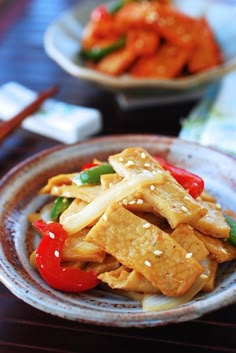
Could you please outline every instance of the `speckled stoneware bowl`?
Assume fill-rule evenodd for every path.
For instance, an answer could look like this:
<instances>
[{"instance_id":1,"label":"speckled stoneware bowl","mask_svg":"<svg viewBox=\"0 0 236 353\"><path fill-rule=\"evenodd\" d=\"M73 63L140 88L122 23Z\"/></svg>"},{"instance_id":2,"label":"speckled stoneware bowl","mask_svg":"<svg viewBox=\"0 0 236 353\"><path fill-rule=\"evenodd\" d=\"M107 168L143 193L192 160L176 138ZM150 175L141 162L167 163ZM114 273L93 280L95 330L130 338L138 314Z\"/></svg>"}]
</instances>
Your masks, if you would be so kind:
<instances>
[{"instance_id":1,"label":"speckled stoneware bowl","mask_svg":"<svg viewBox=\"0 0 236 353\"><path fill-rule=\"evenodd\" d=\"M1 203L0 208L0 279L12 293L27 303L43 311L60 317L85 323L118 327L149 327L181 322L197 318L207 313L230 304L236 300L236 261L224 264L220 268L216 283L216 288L212 293L200 295L188 303L171 310L156 312L144 312L138 302L96 289L79 295L62 293L48 287L30 265L29 260L29 254L33 247L35 239L32 239L32 231L27 221L27 215L45 202L45 196L37 194L38 190L45 184L48 178L59 173L71 172L77 170L84 164L96 157L104 160L111 154L118 152L129 146L141 146L153 154L160 155L172 163L190 170L202 176L205 181L206 189L215 195L224 208L230 208L236 211L236 160L224 154L197 144L183 141L173 138L150 135L123 135L97 138L77 144L58 147L43 152L27 160L11 170L1 181L0 186Z\"/></svg>"}]
</instances>

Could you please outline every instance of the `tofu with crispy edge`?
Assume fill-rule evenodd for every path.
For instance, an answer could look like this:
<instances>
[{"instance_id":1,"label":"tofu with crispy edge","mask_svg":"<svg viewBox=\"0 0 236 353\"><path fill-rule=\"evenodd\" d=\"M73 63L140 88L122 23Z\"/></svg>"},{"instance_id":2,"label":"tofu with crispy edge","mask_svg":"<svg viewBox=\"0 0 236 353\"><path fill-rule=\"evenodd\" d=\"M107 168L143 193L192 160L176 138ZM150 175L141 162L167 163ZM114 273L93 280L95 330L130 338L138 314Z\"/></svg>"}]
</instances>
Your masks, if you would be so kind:
<instances>
[{"instance_id":1,"label":"tofu with crispy edge","mask_svg":"<svg viewBox=\"0 0 236 353\"><path fill-rule=\"evenodd\" d=\"M157 227L135 215L117 203L113 203L106 211L93 228L87 233L86 240L99 246L105 251L113 256L123 265L140 273L165 295L170 296L178 296L183 295L192 286L195 281L205 270L203 266L193 257L189 258L186 251L173 239L166 233Z\"/></svg>"},{"instance_id":2,"label":"tofu with crispy edge","mask_svg":"<svg viewBox=\"0 0 236 353\"><path fill-rule=\"evenodd\" d=\"M131 147L125 149L120 153L109 157L109 162L118 174L124 177L141 173L145 170L155 173L162 173L165 179L163 183L159 185L152 184L154 185L143 186L139 191L142 193L144 200L148 202L158 214L160 214L167 219L172 228L176 228L179 224L184 223L190 224L198 220L207 213L207 209L189 195L189 193L172 177L170 173L164 170L161 166L147 151L140 147Z\"/></svg>"}]
</instances>

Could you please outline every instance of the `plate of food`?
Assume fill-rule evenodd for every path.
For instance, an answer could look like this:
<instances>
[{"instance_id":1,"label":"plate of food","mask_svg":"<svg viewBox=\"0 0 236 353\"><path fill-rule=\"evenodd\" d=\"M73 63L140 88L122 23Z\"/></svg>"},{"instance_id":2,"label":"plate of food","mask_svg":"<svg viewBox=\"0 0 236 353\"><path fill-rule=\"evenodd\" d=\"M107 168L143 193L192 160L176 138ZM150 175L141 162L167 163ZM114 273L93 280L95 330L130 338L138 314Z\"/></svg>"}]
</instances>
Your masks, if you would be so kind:
<instances>
[{"instance_id":1,"label":"plate of food","mask_svg":"<svg viewBox=\"0 0 236 353\"><path fill-rule=\"evenodd\" d=\"M1 198L0 227L0 280L17 297L36 308L52 315L83 323L119 327L152 327L191 320L233 303L236 297L236 224L235 217L236 207L235 184L236 160L219 151L173 137L153 135L115 135L95 138L72 145L54 147L29 158L8 172L2 179L0 185Z\"/></svg>"},{"instance_id":2,"label":"plate of food","mask_svg":"<svg viewBox=\"0 0 236 353\"><path fill-rule=\"evenodd\" d=\"M193 0L190 7L189 1L153 1L118 0L109 2L95 1L83 1L77 6L64 13L50 25L46 31L44 43L47 54L58 64L71 75L109 89L121 91L159 90L180 91L195 90L222 76L236 68L236 48L235 43L236 27L234 23L235 7L230 2L201 0L197 1Z\"/></svg>"}]
</instances>

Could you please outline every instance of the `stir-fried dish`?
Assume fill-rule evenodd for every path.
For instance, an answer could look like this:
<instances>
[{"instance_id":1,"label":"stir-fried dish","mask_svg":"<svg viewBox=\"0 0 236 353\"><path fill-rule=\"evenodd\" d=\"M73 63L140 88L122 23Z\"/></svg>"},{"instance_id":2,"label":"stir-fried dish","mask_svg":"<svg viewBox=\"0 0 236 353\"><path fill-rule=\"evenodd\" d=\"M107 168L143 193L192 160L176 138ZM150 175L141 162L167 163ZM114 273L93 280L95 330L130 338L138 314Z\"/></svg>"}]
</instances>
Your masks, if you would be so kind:
<instances>
[{"instance_id":1,"label":"stir-fried dish","mask_svg":"<svg viewBox=\"0 0 236 353\"><path fill-rule=\"evenodd\" d=\"M140 301L144 310L158 310L172 308L189 301L200 292L210 292L215 289L217 272L220 264L236 258L236 225L235 214L229 210L223 210L217 200L204 189L204 180L199 176L171 164L159 157L151 155L148 151L140 147L135 146L127 148L116 154L110 155L107 161L94 160L83 166L81 170L73 173L56 175L50 178L47 183L39 192L53 196L53 200L37 212L29 215L29 220L42 237L37 247L30 256L31 263L48 285L57 290L76 293L89 290L97 286Z\"/></svg>"},{"instance_id":2,"label":"stir-fried dish","mask_svg":"<svg viewBox=\"0 0 236 353\"><path fill-rule=\"evenodd\" d=\"M134 78L170 79L195 74L220 65L223 61L221 49L205 16L194 18L182 12L172 5L170 1L146 0L118 0L114 2L98 5L92 12L82 34L79 56L84 60L86 66L104 74L115 76L126 74L130 75Z\"/></svg>"}]
</instances>

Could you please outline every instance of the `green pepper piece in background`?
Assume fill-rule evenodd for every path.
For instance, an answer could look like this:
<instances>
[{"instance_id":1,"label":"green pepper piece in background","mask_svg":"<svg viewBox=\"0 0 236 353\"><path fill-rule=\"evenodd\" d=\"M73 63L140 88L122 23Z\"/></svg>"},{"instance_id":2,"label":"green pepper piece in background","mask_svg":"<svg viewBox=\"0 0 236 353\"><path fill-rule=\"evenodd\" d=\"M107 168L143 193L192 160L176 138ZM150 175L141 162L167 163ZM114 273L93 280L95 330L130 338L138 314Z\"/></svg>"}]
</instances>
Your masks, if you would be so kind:
<instances>
[{"instance_id":1,"label":"green pepper piece in background","mask_svg":"<svg viewBox=\"0 0 236 353\"><path fill-rule=\"evenodd\" d=\"M79 186L83 185L96 184L100 184L100 176L104 174L110 174L115 173L115 172L111 165L106 163L98 166L97 166L87 169L84 170L79 173L72 179L75 184Z\"/></svg>"},{"instance_id":2,"label":"green pepper piece in background","mask_svg":"<svg viewBox=\"0 0 236 353\"><path fill-rule=\"evenodd\" d=\"M224 216L230 228L230 232L228 240L228 242L235 246L236 246L236 220L229 216L230 215L224 214Z\"/></svg>"},{"instance_id":3,"label":"green pepper piece in background","mask_svg":"<svg viewBox=\"0 0 236 353\"><path fill-rule=\"evenodd\" d=\"M117 12L125 5L126 1L124 0L120 0L116 1L106 5L107 9L110 14L115 14Z\"/></svg>"},{"instance_id":4,"label":"green pepper piece in background","mask_svg":"<svg viewBox=\"0 0 236 353\"><path fill-rule=\"evenodd\" d=\"M107 55L115 51L124 47L125 45L126 39L124 35L123 37L111 44L105 47L101 48L98 47L90 49L91 50L81 49L79 54L83 60L91 60L95 62L97 62Z\"/></svg>"},{"instance_id":5,"label":"green pepper piece in background","mask_svg":"<svg viewBox=\"0 0 236 353\"><path fill-rule=\"evenodd\" d=\"M73 199L74 198L69 198L63 197L59 196L61 197L57 197L57 198L54 202L54 204L51 213L51 219L53 220L57 220L61 213L67 209L71 203Z\"/></svg>"}]
</instances>

